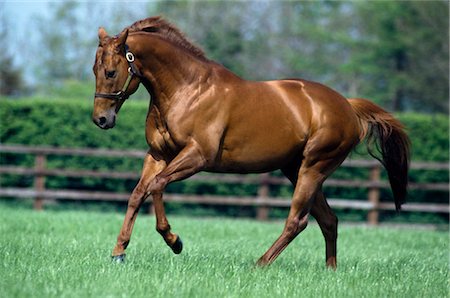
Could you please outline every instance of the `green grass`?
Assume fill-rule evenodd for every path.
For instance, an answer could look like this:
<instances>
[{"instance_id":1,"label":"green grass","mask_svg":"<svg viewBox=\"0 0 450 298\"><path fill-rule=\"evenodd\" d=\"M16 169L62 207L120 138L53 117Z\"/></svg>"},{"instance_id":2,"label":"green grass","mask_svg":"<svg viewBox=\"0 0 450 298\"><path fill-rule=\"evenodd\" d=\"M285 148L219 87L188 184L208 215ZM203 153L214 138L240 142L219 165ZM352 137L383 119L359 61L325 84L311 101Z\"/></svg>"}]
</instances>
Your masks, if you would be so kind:
<instances>
[{"instance_id":1,"label":"green grass","mask_svg":"<svg viewBox=\"0 0 450 298\"><path fill-rule=\"evenodd\" d=\"M174 231L183 236L184 250L181 255L173 255L154 228L154 218L140 214L138 218L125 265L111 263L109 256L123 218L123 214L77 211L51 211L37 212L0 203L0 292L2 297L449 297L448 233L435 231L341 226L338 244L338 270L334 272L324 268L324 242L318 227L313 223L291 244L272 266L262 269L253 265L277 237L283 226L283 222L263 223L252 221L217 218L200 219L168 216Z\"/></svg>"}]
</instances>

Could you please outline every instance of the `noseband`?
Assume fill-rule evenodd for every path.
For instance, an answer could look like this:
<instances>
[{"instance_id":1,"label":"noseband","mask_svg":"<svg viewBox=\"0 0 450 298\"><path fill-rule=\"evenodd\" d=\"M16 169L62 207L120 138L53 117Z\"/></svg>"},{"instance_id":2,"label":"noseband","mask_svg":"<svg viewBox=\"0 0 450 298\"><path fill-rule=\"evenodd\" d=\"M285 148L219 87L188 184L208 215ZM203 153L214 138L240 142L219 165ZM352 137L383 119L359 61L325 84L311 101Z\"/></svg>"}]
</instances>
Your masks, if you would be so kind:
<instances>
[{"instance_id":1,"label":"noseband","mask_svg":"<svg viewBox=\"0 0 450 298\"><path fill-rule=\"evenodd\" d=\"M133 76L137 76L140 77L141 75L139 71L134 63L135 59L133 53L128 50L128 46L124 46L126 51L125 57L129 65L128 70L128 75L126 80L121 90L115 93L95 93L95 98L98 97L110 99L116 101L121 101L126 99L130 96L126 94L126 92L133 77Z\"/></svg>"}]
</instances>

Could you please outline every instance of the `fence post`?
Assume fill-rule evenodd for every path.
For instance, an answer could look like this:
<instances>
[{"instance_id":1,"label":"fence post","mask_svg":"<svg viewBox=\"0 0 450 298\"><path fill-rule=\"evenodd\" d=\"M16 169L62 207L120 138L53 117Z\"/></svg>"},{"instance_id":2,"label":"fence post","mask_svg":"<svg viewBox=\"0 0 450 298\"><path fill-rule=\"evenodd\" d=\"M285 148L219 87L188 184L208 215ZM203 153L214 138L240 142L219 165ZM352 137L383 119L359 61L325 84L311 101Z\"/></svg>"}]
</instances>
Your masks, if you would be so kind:
<instances>
[{"instance_id":1,"label":"fence post","mask_svg":"<svg viewBox=\"0 0 450 298\"><path fill-rule=\"evenodd\" d=\"M380 193L380 189L379 185L380 179L381 169L379 165L376 165L371 168L370 172L370 176L369 178L372 185L369 189L368 194L368 200L371 204L372 202L373 207L368 213L368 221L369 225L378 225L379 221L379 213L378 209L379 207Z\"/></svg>"},{"instance_id":2,"label":"fence post","mask_svg":"<svg viewBox=\"0 0 450 298\"><path fill-rule=\"evenodd\" d=\"M34 168L36 172L34 180L34 187L36 191L37 192L41 192L45 190L45 176L42 172L45 170L46 164L46 156L43 154L37 154L35 158L35 164ZM38 195L35 197L34 204L34 209L37 210L42 210L43 208L43 198Z\"/></svg>"},{"instance_id":3,"label":"fence post","mask_svg":"<svg viewBox=\"0 0 450 298\"><path fill-rule=\"evenodd\" d=\"M270 186L269 179L268 179L270 174L268 173L264 173L260 175L260 183L258 189L258 195L257 200L261 202L269 197ZM257 220L266 220L268 219L269 209L268 207L263 205L259 205L257 208Z\"/></svg>"}]
</instances>

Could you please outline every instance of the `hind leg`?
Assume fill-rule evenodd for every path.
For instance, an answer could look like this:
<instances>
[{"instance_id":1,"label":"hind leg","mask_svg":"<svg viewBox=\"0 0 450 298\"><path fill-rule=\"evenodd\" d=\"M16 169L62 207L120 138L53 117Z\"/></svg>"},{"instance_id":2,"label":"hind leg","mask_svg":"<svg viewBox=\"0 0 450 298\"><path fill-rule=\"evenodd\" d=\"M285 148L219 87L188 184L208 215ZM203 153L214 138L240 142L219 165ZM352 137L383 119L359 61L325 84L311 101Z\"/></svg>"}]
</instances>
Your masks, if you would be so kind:
<instances>
[{"instance_id":1,"label":"hind leg","mask_svg":"<svg viewBox=\"0 0 450 298\"><path fill-rule=\"evenodd\" d=\"M337 254L337 230L338 220L336 216L328 204L321 189L317 194L313 205L311 209L311 214L317 221L320 227L322 232L325 239L326 249L326 266L336 270L337 262L336 256Z\"/></svg>"},{"instance_id":2,"label":"hind leg","mask_svg":"<svg viewBox=\"0 0 450 298\"><path fill-rule=\"evenodd\" d=\"M311 215L315 218L319 225L325 239L326 247L326 265L331 268L335 269L337 265L336 259L337 253L337 228L338 220L337 218L328 204L321 188L317 193L311 208ZM301 161L299 160L282 169L283 174L289 179L294 186L296 185L298 178L297 174L301 165Z\"/></svg>"},{"instance_id":3,"label":"hind leg","mask_svg":"<svg viewBox=\"0 0 450 298\"><path fill-rule=\"evenodd\" d=\"M300 167L297 176L295 189L289 214L285 224L284 230L280 236L263 256L257 262L258 265L267 265L273 262L297 235L306 228L311 207L313 206L315 197L320 190L323 182L328 176L341 162L341 160L329 159L324 160L306 159Z\"/></svg>"}]
</instances>

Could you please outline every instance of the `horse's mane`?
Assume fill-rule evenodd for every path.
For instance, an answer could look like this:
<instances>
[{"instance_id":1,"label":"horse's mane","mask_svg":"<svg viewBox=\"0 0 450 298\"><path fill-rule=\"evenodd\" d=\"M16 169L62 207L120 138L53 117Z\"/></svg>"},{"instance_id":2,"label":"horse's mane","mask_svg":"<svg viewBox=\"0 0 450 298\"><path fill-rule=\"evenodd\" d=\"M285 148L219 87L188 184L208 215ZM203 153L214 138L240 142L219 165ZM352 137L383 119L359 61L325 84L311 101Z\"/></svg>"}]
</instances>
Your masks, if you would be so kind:
<instances>
[{"instance_id":1,"label":"horse's mane","mask_svg":"<svg viewBox=\"0 0 450 298\"><path fill-rule=\"evenodd\" d=\"M137 21L125 29L128 29L130 33L135 32L149 32L157 34L161 37L179 46L188 51L194 55L199 58L206 59L205 55L202 49L195 45L185 37L185 35L175 26L160 16L151 17Z\"/></svg>"}]
</instances>

